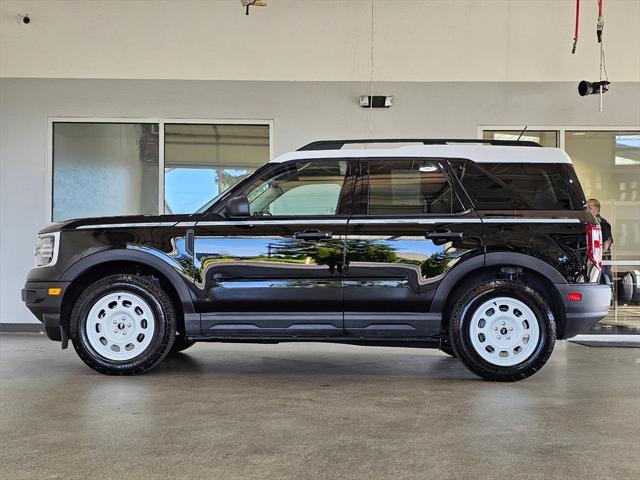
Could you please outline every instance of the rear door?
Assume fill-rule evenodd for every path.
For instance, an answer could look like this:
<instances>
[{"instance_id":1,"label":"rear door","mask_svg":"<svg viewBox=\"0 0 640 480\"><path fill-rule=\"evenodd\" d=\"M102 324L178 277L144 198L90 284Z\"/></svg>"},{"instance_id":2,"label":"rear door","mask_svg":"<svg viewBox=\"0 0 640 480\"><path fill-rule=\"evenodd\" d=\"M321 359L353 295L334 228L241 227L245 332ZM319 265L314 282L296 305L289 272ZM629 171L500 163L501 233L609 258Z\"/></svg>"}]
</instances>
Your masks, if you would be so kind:
<instances>
[{"instance_id":1,"label":"rear door","mask_svg":"<svg viewBox=\"0 0 640 480\"><path fill-rule=\"evenodd\" d=\"M205 335L335 336L343 334L342 276L345 238L352 187L349 160L308 160L274 165L233 195L246 196L250 204L250 217L228 218L216 214L197 222L194 251L195 263L200 288L198 306L202 315L202 330Z\"/></svg>"},{"instance_id":2,"label":"rear door","mask_svg":"<svg viewBox=\"0 0 640 480\"><path fill-rule=\"evenodd\" d=\"M462 256L482 254L482 225L478 216L471 210L468 199L462 196L456 179L452 176L446 161L436 159L386 158L361 160L356 186L356 203L360 209L348 222L344 278L345 330L347 334L358 337L392 337L423 338L439 335L441 314L430 313L431 301L441 280Z\"/></svg>"}]
</instances>

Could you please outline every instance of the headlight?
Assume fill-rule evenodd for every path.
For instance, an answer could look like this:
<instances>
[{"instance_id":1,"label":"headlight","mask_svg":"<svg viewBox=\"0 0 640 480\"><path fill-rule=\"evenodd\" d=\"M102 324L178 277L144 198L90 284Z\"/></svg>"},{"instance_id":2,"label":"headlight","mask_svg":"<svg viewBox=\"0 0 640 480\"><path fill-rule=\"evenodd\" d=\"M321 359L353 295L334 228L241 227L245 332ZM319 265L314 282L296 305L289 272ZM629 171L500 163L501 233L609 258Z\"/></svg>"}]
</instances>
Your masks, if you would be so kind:
<instances>
[{"instance_id":1,"label":"headlight","mask_svg":"<svg viewBox=\"0 0 640 480\"><path fill-rule=\"evenodd\" d=\"M38 267L54 265L56 263L59 246L59 232L54 232L56 233L39 235L37 241L35 251L35 265Z\"/></svg>"}]
</instances>

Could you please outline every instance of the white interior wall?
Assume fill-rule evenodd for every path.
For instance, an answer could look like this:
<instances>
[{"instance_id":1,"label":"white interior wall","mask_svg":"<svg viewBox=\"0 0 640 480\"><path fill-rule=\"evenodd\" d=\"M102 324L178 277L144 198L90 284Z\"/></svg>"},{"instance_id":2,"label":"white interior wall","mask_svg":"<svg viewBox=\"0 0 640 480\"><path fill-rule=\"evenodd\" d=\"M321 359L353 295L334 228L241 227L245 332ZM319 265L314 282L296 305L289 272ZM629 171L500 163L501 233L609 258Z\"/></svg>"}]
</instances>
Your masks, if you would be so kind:
<instances>
[{"instance_id":1,"label":"white interior wall","mask_svg":"<svg viewBox=\"0 0 640 480\"><path fill-rule=\"evenodd\" d=\"M367 90L367 82L255 82L29 79L0 79L0 323L37 322L20 301L20 290L33 261L34 236L49 220L47 130L50 117L246 119L249 123L258 119L273 120L273 154L277 155L318 139L369 137L477 137L478 125L626 125L637 130L640 123L640 85L636 83L619 83L606 95L604 113L597 112L597 98L578 98L574 83L481 82L398 82L377 84L378 91L395 95L395 104L392 108L369 111L358 106L356 97Z\"/></svg>"},{"instance_id":2,"label":"white interior wall","mask_svg":"<svg viewBox=\"0 0 640 480\"><path fill-rule=\"evenodd\" d=\"M320 81L357 81L370 79L371 0L269 0L267 8L253 8L249 17L245 16L239 0L0 0L0 77L101 78ZM598 78L599 54L595 37L597 1L582 1L580 39L576 55L571 55L575 8L575 0L374 0L374 80L387 81L573 81ZM613 82L640 81L640 0L605 0L605 36L608 72ZM33 21L28 25L18 23L18 12L29 12Z\"/></svg>"}]
</instances>

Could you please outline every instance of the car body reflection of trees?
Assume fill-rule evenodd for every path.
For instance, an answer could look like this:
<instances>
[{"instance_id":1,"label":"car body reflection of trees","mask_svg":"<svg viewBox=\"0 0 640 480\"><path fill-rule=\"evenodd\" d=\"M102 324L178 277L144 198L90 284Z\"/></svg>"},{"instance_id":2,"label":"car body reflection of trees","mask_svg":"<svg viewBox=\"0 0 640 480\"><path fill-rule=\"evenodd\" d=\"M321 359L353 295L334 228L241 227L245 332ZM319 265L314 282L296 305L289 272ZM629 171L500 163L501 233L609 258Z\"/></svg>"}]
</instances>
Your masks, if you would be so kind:
<instances>
[{"instance_id":1,"label":"car body reflection of trees","mask_svg":"<svg viewBox=\"0 0 640 480\"><path fill-rule=\"evenodd\" d=\"M215 255L208 255L203 260L202 266L205 270L214 264L241 262L278 264L297 264L301 266L328 266L331 273L342 272L343 256L343 245L341 241L304 241L292 239L285 239L277 241L269 240L261 243L261 248L255 250L255 254L235 255L223 252ZM428 255L422 253L408 254L398 253L391 243L359 239L348 241L347 268L350 263L363 262L381 264L405 264L419 267L422 277L431 278L445 273L449 266L449 262L458 256L454 249L441 250Z\"/></svg>"}]
</instances>

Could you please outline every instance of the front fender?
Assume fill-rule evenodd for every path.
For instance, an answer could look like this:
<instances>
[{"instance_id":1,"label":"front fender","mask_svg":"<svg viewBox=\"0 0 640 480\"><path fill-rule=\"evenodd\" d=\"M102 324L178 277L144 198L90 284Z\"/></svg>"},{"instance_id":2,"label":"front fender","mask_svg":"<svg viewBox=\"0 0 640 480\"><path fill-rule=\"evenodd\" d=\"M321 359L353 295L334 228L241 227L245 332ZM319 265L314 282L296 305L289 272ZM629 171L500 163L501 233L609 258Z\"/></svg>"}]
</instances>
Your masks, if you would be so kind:
<instances>
[{"instance_id":1,"label":"front fender","mask_svg":"<svg viewBox=\"0 0 640 480\"><path fill-rule=\"evenodd\" d=\"M90 269L103 264L115 262L126 262L142 264L158 271L169 281L179 296L185 314L195 313L194 306L194 297L187 284L190 280L190 275L183 265L174 258L159 251L141 246L142 247L131 247L124 249L110 249L91 254L75 262L62 273L60 281L72 282Z\"/></svg>"}]
</instances>

